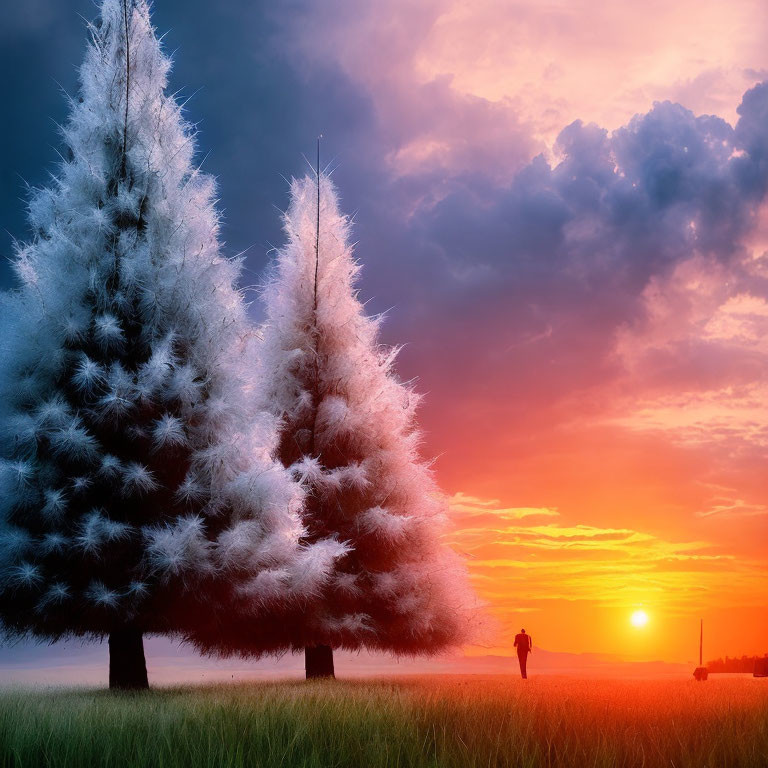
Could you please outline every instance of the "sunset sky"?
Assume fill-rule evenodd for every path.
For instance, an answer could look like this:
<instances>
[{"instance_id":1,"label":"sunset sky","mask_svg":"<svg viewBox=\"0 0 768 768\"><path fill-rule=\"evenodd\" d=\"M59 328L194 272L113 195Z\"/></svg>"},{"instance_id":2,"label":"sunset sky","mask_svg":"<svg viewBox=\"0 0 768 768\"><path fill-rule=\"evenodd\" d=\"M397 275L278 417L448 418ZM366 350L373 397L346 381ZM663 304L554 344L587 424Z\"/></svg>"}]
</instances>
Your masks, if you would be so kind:
<instances>
[{"instance_id":1,"label":"sunset sky","mask_svg":"<svg viewBox=\"0 0 768 768\"><path fill-rule=\"evenodd\" d=\"M154 21L176 59L171 85L188 101L186 114L199 125L202 167L219 178L227 254L247 250L246 283L257 286L271 246L281 243L279 211L287 203L287 177L305 172L318 133L347 211L355 214L358 255L364 265L361 290L371 312L389 311L384 341L405 344L398 371L426 394L421 419L442 487L452 497L453 545L466 554L473 581L491 616L484 645L468 653L510 653L513 635L524 625L538 646L554 651L612 653L628 659L692 660L698 652L698 617L706 621L706 657L768 652L768 50L768 5L762 0L462 0L290 0L286 2L155 0ZM56 159L56 125L67 114L60 87L72 93L86 38L82 18L96 15L91 0L35 0L6 7L0 33L0 66L5 108L0 134L0 253L10 256L13 238L26 238L23 181L41 185ZM630 625L630 614L641 607L650 618L642 629ZM11 285L10 269L1 264L0 284Z\"/></svg>"}]
</instances>

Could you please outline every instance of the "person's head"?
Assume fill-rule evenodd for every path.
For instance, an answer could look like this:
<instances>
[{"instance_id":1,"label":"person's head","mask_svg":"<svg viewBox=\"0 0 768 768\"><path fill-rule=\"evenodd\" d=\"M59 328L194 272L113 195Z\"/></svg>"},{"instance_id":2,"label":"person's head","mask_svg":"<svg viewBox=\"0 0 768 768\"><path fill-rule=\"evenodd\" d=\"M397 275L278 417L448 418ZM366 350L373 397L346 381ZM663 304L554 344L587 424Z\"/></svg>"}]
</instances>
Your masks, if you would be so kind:
<instances>
[{"instance_id":1,"label":"person's head","mask_svg":"<svg viewBox=\"0 0 768 768\"><path fill-rule=\"evenodd\" d=\"M523 629L521 629L521 633L524 634L526 633L526 631L523 627Z\"/></svg>"}]
</instances>

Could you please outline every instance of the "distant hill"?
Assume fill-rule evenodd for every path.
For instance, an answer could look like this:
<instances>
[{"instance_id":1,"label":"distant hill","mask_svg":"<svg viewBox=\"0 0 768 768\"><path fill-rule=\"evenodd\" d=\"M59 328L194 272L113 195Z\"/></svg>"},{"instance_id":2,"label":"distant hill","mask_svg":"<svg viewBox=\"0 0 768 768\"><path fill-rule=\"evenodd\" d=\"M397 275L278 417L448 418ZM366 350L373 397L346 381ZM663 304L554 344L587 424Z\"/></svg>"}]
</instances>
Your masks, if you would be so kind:
<instances>
[{"instance_id":1,"label":"distant hill","mask_svg":"<svg viewBox=\"0 0 768 768\"><path fill-rule=\"evenodd\" d=\"M107 643L85 643L70 641L48 645L25 643L0 646L0 685L15 683L26 684L105 685L107 673ZM157 637L146 640L147 660L151 683L158 684L228 680L299 678L303 676L303 656L288 655L278 659L269 658L255 662L201 658L194 651L165 638ZM436 674L442 673L490 675L519 673L516 657L497 655L467 656L446 656L429 659L394 659L376 654L336 653L336 669L339 677L357 677L379 675ZM690 675L690 666L659 661L643 662L628 662L609 655L559 653L536 648L527 663L529 675L551 674L587 677L659 677Z\"/></svg>"}]
</instances>

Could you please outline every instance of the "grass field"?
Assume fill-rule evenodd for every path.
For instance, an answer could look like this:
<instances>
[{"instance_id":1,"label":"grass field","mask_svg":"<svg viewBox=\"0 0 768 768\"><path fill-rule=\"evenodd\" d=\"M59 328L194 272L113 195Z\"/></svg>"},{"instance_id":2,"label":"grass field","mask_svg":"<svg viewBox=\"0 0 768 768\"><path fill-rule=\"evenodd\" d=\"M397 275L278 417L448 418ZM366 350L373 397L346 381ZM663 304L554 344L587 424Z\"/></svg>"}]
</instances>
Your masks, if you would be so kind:
<instances>
[{"instance_id":1,"label":"grass field","mask_svg":"<svg viewBox=\"0 0 768 768\"><path fill-rule=\"evenodd\" d=\"M768 680L714 678L700 685L692 681L592 681L542 677L529 679L436 676L394 680L258 683L160 689L137 695L112 695L105 691L68 689L0 691L0 766L35 768L46 766L141 766L226 768L230 766L332 768L524 766L547 766L716 768L768 766Z\"/></svg>"}]
</instances>

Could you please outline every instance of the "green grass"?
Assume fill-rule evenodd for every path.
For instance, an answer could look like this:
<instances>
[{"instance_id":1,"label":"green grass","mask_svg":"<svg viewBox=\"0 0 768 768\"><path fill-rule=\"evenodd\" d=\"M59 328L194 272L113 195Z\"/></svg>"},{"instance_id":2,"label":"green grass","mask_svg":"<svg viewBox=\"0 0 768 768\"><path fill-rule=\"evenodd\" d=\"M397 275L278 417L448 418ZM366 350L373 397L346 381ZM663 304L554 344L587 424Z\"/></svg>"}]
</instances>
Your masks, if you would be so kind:
<instances>
[{"instance_id":1,"label":"green grass","mask_svg":"<svg viewBox=\"0 0 768 768\"><path fill-rule=\"evenodd\" d=\"M690 681L591 681L542 677L530 679L438 676L391 680L259 683L158 689L138 695L113 695L106 691L62 689L37 690L7 689L0 691L0 767L139 766L227 768L231 766L329 768L543 766L718 768L768 766L768 680L716 679L700 684Z\"/></svg>"}]
</instances>

